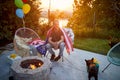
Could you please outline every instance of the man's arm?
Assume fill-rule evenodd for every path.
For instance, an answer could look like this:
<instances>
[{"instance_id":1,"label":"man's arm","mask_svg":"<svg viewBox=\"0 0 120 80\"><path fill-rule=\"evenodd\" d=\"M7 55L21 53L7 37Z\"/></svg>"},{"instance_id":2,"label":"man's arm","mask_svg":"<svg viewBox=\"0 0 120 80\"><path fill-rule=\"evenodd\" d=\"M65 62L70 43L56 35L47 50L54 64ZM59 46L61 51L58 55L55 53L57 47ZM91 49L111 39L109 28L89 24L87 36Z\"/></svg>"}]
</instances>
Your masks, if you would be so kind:
<instances>
[{"instance_id":1,"label":"man's arm","mask_svg":"<svg viewBox=\"0 0 120 80\"><path fill-rule=\"evenodd\" d=\"M52 37L49 37L48 40L49 43L53 45L55 43L52 41Z\"/></svg>"},{"instance_id":2,"label":"man's arm","mask_svg":"<svg viewBox=\"0 0 120 80\"><path fill-rule=\"evenodd\" d=\"M64 37L62 36L61 35L61 39L56 43L59 44L64 41Z\"/></svg>"}]
</instances>

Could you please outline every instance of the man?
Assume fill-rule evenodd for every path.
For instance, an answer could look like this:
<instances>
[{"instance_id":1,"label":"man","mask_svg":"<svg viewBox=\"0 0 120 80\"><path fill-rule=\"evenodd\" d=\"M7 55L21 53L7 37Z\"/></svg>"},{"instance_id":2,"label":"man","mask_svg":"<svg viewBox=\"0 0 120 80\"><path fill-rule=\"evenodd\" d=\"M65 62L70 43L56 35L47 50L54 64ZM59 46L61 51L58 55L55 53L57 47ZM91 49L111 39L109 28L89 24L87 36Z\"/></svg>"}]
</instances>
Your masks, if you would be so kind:
<instances>
[{"instance_id":1,"label":"man","mask_svg":"<svg viewBox=\"0 0 120 80\"><path fill-rule=\"evenodd\" d=\"M59 21L58 20L54 20L52 28L48 31L47 36L48 42L46 46L48 50L51 54L51 59L50 60L58 61L61 57L62 56L63 56L64 47L65 45L64 41L64 37L63 33L60 28L59 25ZM59 54L55 59L55 53L52 49L53 47L56 51L56 49L61 49L59 50Z\"/></svg>"}]
</instances>

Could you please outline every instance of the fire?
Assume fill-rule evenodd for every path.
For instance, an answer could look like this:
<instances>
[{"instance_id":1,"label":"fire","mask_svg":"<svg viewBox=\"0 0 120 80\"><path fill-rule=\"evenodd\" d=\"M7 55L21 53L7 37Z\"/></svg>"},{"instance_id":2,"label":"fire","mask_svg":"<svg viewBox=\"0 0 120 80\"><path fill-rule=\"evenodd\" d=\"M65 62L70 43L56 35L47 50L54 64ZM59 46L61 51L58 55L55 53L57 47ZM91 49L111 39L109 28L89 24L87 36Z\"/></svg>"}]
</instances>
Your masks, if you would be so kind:
<instances>
[{"instance_id":1,"label":"fire","mask_svg":"<svg viewBox=\"0 0 120 80\"><path fill-rule=\"evenodd\" d=\"M38 67L33 64L29 64L31 65L29 66L31 70L32 69L33 70L37 68ZM40 67L41 65L39 62L38 66Z\"/></svg>"},{"instance_id":2,"label":"fire","mask_svg":"<svg viewBox=\"0 0 120 80\"><path fill-rule=\"evenodd\" d=\"M32 64L30 64L30 68L32 69L36 69L36 66Z\"/></svg>"},{"instance_id":3,"label":"fire","mask_svg":"<svg viewBox=\"0 0 120 80\"><path fill-rule=\"evenodd\" d=\"M40 66L41 66L40 62L39 65Z\"/></svg>"}]
</instances>

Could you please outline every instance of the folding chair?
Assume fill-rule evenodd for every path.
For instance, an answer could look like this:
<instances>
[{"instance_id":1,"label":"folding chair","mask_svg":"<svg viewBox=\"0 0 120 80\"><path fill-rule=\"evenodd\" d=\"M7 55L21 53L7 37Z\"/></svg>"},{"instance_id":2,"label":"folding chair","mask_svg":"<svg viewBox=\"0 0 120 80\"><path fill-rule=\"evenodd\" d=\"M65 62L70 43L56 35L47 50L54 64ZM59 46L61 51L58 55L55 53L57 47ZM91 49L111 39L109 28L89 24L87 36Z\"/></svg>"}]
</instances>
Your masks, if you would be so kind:
<instances>
[{"instance_id":1,"label":"folding chair","mask_svg":"<svg viewBox=\"0 0 120 80\"><path fill-rule=\"evenodd\" d=\"M70 28L63 28L67 34L69 38L70 37L72 41L72 44L74 44L74 34L72 29ZM49 54L50 54L48 50L46 56L47 58ZM64 58L63 60L64 56L62 56L62 63L64 60ZM55 54L57 50L52 49L55 51Z\"/></svg>"}]
</instances>

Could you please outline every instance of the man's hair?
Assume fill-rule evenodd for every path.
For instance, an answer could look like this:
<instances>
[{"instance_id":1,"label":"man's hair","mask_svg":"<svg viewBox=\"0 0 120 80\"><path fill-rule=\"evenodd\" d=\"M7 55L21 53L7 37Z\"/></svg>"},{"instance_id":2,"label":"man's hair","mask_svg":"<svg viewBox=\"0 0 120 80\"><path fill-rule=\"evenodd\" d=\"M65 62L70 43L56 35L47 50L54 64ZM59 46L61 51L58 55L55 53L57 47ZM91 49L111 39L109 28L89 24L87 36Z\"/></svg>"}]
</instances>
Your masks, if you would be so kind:
<instances>
[{"instance_id":1,"label":"man's hair","mask_svg":"<svg viewBox=\"0 0 120 80\"><path fill-rule=\"evenodd\" d=\"M59 25L59 21L60 20L56 19L53 21L53 25L54 24L58 23Z\"/></svg>"}]
</instances>

